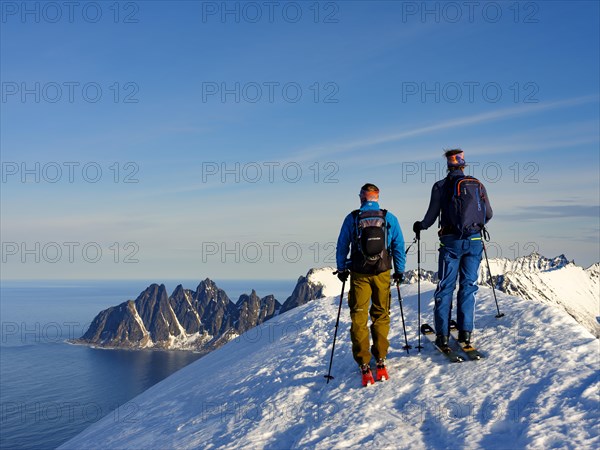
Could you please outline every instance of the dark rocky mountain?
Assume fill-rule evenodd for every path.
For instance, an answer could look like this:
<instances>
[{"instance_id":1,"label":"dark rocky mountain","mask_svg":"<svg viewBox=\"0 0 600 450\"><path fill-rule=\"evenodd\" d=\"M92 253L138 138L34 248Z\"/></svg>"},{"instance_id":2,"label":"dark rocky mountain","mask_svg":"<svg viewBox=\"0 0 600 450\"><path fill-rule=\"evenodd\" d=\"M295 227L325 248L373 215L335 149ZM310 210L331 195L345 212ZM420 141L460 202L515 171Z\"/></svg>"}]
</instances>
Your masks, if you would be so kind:
<instances>
[{"instance_id":1,"label":"dark rocky mountain","mask_svg":"<svg viewBox=\"0 0 600 450\"><path fill-rule=\"evenodd\" d=\"M137 319L138 315L136 310L134 301L130 300L117 306L109 308L99 313L94 319L86 333L81 337L79 341L89 343L101 344L108 347L145 347L148 343L149 337L147 330L143 328Z\"/></svg>"},{"instance_id":2,"label":"dark rocky mountain","mask_svg":"<svg viewBox=\"0 0 600 450\"><path fill-rule=\"evenodd\" d=\"M207 352L225 343L233 337L239 335L271 318L281 310L281 304L271 295L260 299L253 289L250 295L242 295L236 305L231 301L225 292L208 278L200 283L195 291L185 289L179 284L169 297L164 285L153 284L140 293L135 301L129 300L119 305L100 312L95 318L86 333L75 342L110 348L160 348L187 349Z\"/></svg>"},{"instance_id":3,"label":"dark rocky mountain","mask_svg":"<svg viewBox=\"0 0 600 450\"><path fill-rule=\"evenodd\" d=\"M437 272L421 269L419 273L417 270L408 270L404 272L404 279L403 283L408 284L417 283L418 275L420 272L420 278L421 282L426 281L433 283L437 283L438 281Z\"/></svg>"},{"instance_id":4,"label":"dark rocky mountain","mask_svg":"<svg viewBox=\"0 0 600 450\"><path fill-rule=\"evenodd\" d=\"M153 284L142 292L134 302L136 311L141 319L143 326L149 334L150 340L154 342L158 342L167 341L170 336L181 336L182 330L178 323L177 318L169 302L169 298L164 284L159 285Z\"/></svg>"},{"instance_id":5,"label":"dark rocky mountain","mask_svg":"<svg viewBox=\"0 0 600 450\"><path fill-rule=\"evenodd\" d=\"M203 330L203 324L196 308L193 307L194 299L193 301L194 292L188 289L184 289L182 285L177 285L169 300L171 307L175 313L182 327L189 333L197 333Z\"/></svg>"},{"instance_id":6,"label":"dark rocky mountain","mask_svg":"<svg viewBox=\"0 0 600 450\"><path fill-rule=\"evenodd\" d=\"M262 323L271 318L281 310L281 304L275 299L273 295L269 295L261 299L253 289L250 295L245 294L241 295L236 305L239 313L239 322L237 328L240 332L244 332L251 328L253 323Z\"/></svg>"},{"instance_id":7,"label":"dark rocky mountain","mask_svg":"<svg viewBox=\"0 0 600 450\"><path fill-rule=\"evenodd\" d=\"M193 296L193 306L196 310L207 333L212 336L220 336L233 327L238 318L238 312L236 307L223 290L219 289L213 281L206 279L199 284ZM259 324L259 323L248 324L250 328Z\"/></svg>"},{"instance_id":8,"label":"dark rocky mountain","mask_svg":"<svg viewBox=\"0 0 600 450\"><path fill-rule=\"evenodd\" d=\"M322 293L323 287L321 284L314 283L310 281L311 276L316 269L311 269L306 277L302 276L299 277L296 285L292 294L284 303L281 309L281 314L294 308L305 304L313 300L323 297Z\"/></svg>"}]
</instances>

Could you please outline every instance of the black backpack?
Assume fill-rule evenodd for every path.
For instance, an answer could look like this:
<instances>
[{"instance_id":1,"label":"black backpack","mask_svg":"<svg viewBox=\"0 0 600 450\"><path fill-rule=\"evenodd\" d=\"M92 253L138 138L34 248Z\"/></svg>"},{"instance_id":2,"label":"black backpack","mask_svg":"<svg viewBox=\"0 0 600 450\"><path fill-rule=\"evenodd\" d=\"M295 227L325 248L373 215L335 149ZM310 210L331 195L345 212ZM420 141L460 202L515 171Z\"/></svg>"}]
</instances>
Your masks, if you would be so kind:
<instances>
[{"instance_id":1,"label":"black backpack","mask_svg":"<svg viewBox=\"0 0 600 450\"><path fill-rule=\"evenodd\" d=\"M387 210L369 210L367 211L355 210L352 214L354 221L355 236L353 242L351 258L352 264L352 270L358 273L369 274L376 274L392 269L391 257L387 247L387 232L389 228L386 218Z\"/></svg>"},{"instance_id":2,"label":"black backpack","mask_svg":"<svg viewBox=\"0 0 600 450\"><path fill-rule=\"evenodd\" d=\"M445 215L444 226L450 225L453 229L452 234L458 234L462 237L472 235L480 232L484 227L486 219L486 204L483 184L477 179L471 176L461 176L457 177L448 177L445 184L446 198L446 204L443 206Z\"/></svg>"}]
</instances>

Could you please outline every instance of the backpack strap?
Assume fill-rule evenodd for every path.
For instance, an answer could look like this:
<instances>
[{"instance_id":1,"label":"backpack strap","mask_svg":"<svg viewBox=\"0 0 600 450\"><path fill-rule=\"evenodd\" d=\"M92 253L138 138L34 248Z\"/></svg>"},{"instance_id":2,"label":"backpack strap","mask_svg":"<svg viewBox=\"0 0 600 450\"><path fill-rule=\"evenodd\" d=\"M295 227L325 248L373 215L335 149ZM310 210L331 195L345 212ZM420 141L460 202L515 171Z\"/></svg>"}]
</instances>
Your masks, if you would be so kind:
<instances>
[{"instance_id":1,"label":"backpack strap","mask_svg":"<svg viewBox=\"0 0 600 450\"><path fill-rule=\"evenodd\" d=\"M384 226L386 243L386 247L390 253L391 245L388 245L389 240L388 235L388 231L390 230L391 226L387 220L387 213L388 213L387 209L382 209L383 214Z\"/></svg>"},{"instance_id":2,"label":"backpack strap","mask_svg":"<svg viewBox=\"0 0 600 450\"><path fill-rule=\"evenodd\" d=\"M443 187L442 192L441 204L440 213L438 217L438 233L444 232L441 222L441 212L444 208L448 208L453 198L456 187L458 182L466 178L467 176L463 174L458 176L451 177L449 173L446 177ZM444 210L447 214L448 209Z\"/></svg>"},{"instance_id":3,"label":"backpack strap","mask_svg":"<svg viewBox=\"0 0 600 450\"><path fill-rule=\"evenodd\" d=\"M447 207L452 198L454 186L454 182L451 178L449 173L445 179L441 189L440 197L440 211L438 214L438 228L440 231L442 227L441 222L442 210Z\"/></svg>"},{"instance_id":4,"label":"backpack strap","mask_svg":"<svg viewBox=\"0 0 600 450\"><path fill-rule=\"evenodd\" d=\"M351 212L353 219L354 230L353 228L353 244L357 242L358 240L358 221L360 213L360 209L356 209Z\"/></svg>"},{"instance_id":5,"label":"backpack strap","mask_svg":"<svg viewBox=\"0 0 600 450\"><path fill-rule=\"evenodd\" d=\"M351 211L352 218L353 217L355 228L356 230L358 227L358 221L360 213L360 210L358 209Z\"/></svg>"}]
</instances>

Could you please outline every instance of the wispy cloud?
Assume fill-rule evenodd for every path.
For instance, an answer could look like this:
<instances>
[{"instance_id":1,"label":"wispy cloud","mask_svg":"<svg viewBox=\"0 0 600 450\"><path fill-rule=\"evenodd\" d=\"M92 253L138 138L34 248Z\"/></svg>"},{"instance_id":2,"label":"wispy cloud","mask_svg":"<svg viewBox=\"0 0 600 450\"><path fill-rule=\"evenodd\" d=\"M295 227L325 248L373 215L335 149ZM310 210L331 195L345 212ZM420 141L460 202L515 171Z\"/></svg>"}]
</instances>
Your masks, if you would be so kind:
<instances>
[{"instance_id":1,"label":"wispy cloud","mask_svg":"<svg viewBox=\"0 0 600 450\"><path fill-rule=\"evenodd\" d=\"M593 244L598 245L599 237L598 230L592 230L581 233L573 234L556 235L548 234L540 235L540 238L548 240L556 241L569 242L579 242Z\"/></svg>"},{"instance_id":2,"label":"wispy cloud","mask_svg":"<svg viewBox=\"0 0 600 450\"><path fill-rule=\"evenodd\" d=\"M429 125L422 126L398 132L374 135L359 139L337 143L323 144L305 149L299 152L295 160L307 160L317 157L329 156L367 147L396 142L409 138L430 133L500 120L523 115L538 113L549 110L565 108L599 101L598 95L590 95L546 103L527 104L509 108L500 109L488 112L456 118Z\"/></svg>"},{"instance_id":3,"label":"wispy cloud","mask_svg":"<svg viewBox=\"0 0 600 450\"><path fill-rule=\"evenodd\" d=\"M518 219L522 221L543 220L558 218L593 218L600 219L600 205L571 204L569 205L534 205L523 208L513 212L502 214L502 219L509 220Z\"/></svg>"},{"instance_id":4,"label":"wispy cloud","mask_svg":"<svg viewBox=\"0 0 600 450\"><path fill-rule=\"evenodd\" d=\"M465 142L461 148L468 148L469 157L468 162L472 165L477 162L477 157L485 155L502 154L517 152L540 152L552 149L570 148L583 145L599 143L598 136L589 134L588 136L570 137L568 136L562 139L551 138L545 139L544 136L539 136L539 139L533 140L529 137L528 141L519 142L518 140L514 139L496 141L491 144L483 141ZM383 167L408 162L406 155L399 152L395 149L385 151L385 155L378 154L379 158L372 158L365 162L364 155L354 155L344 158L345 164L371 168L378 167ZM423 148L419 148L413 149L411 153L416 156L414 161L440 160L441 151L433 153L431 148L424 145Z\"/></svg>"}]
</instances>

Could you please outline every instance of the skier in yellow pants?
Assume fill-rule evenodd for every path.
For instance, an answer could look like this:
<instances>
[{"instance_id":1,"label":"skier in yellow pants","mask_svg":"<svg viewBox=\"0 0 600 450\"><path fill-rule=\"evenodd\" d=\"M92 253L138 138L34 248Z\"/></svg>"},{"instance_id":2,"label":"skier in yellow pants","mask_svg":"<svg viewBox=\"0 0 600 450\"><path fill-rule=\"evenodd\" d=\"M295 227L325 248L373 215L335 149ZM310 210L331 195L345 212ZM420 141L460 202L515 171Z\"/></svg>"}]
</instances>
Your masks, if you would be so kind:
<instances>
[{"instance_id":1,"label":"skier in yellow pants","mask_svg":"<svg viewBox=\"0 0 600 450\"><path fill-rule=\"evenodd\" d=\"M350 277L349 305L351 313L351 335L353 355L360 368L364 385L374 382L370 366L371 357L375 358L377 370L377 379L388 378L385 362L389 345L387 337L389 332L390 287L392 263L395 270L392 278L397 283L402 282L405 263L404 239L397 218L391 213L379 207L379 190L374 184L365 184L360 191L361 208L352 212L346 216L338 238L336 253L338 276L344 282ZM369 334L368 321L371 316L371 325ZM370 335L374 344L370 346Z\"/></svg>"}]
</instances>

